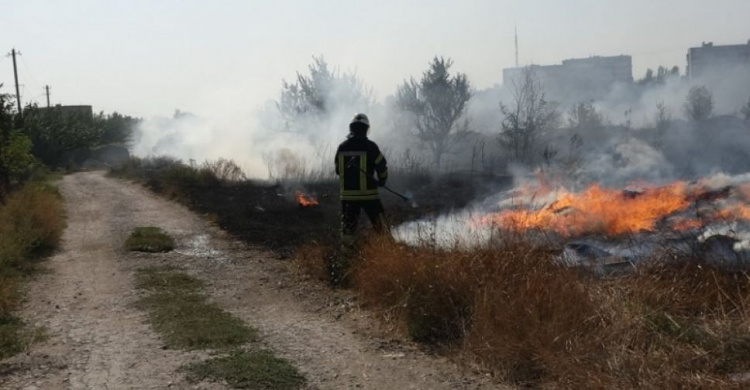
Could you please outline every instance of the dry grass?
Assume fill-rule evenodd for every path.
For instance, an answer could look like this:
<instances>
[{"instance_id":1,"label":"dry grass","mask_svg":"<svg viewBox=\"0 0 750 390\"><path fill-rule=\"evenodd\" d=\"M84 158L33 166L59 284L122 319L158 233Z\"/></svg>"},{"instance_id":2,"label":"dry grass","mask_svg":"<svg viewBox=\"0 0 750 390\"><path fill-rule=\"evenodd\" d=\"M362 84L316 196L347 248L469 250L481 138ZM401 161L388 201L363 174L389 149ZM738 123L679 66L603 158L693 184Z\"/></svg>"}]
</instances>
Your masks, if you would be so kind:
<instances>
[{"instance_id":1,"label":"dry grass","mask_svg":"<svg viewBox=\"0 0 750 390\"><path fill-rule=\"evenodd\" d=\"M324 282L330 282L330 259L335 253L334 248L315 242L301 245L295 254L295 265L297 269L298 275L311 278L317 281Z\"/></svg>"},{"instance_id":2,"label":"dry grass","mask_svg":"<svg viewBox=\"0 0 750 390\"><path fill-rule=\"evenodd\" d=\"M217 185L223 183L235 183L247 180L245 173L242 170L233 160L229 159L220 158L216 160L207 160L201 165L200 170L204 175L211 179L215 180Z\"/></svg>"},{"instance_id":3,"label":"dry grass","mask_svg":"<svg viewBox=\"0 0 750 390\"><path fill-rule=\"evenodd\" d=\"M58 194L52 189L32 183L25 186L7 198L6 203L0 209L0 263L5 266L23 267L27 260L56 247L60 240L64 225L64 215L63 206Z\"/></svg>"},{"instance_id":4,"label":"dry grass","mask_svg":"<svg viewBox=\"0 0 750 390\"><path fill-rule=\"evenodd\" d=\"M20 275L26 274L33 269L34 261L42 255L55 248L59 243L64 227L64 212L61 200L55 190L32 182L10 195L6 200L5 204L0 206L0 279L4 280L0 287L0 315L7 313L14 305L16 298L15 279Z\"/></svg>"},{"instance_id":5,"label":"dry grass","mask_svg":"<svg viewBox=\"0 0 750 390\"><path fill-rule=\"evenodd\" d=\"M36 261L43 255L54 249L59 243L64 227L64 212L62 202L56 190L48 185L32 182L10 195L0 207L0 359L22 351L28 343L34 339L24 334L24 324L12 314L21 299L18 286L30 272L34 270Z\"/></svg>"},{"instance_id":6,"label":"dry grass","mask_svg":"<svg viewBox=\"0 0 750 390\"><path fill-rule=\"evenodd\" d=\"M536 247L521 239L506 240L489 249L443 251L433 248L411 248L380 237L363 244L353 264L354 286L365 303L395 319L403 330L417 341L442 345L465 352L497 374L502 380L521 385L558 388L739 388L748 383L733 382L732 374L750 372L750 281L746 272L719 268L688 256L668 261L657 260L637 273L615 279L603 279L556 264L554 249ZM304 256L297 255L301 270L321 276L327 258L314 258L329 253L326 249L306 247Z\"/></svg>"}]
</instances>

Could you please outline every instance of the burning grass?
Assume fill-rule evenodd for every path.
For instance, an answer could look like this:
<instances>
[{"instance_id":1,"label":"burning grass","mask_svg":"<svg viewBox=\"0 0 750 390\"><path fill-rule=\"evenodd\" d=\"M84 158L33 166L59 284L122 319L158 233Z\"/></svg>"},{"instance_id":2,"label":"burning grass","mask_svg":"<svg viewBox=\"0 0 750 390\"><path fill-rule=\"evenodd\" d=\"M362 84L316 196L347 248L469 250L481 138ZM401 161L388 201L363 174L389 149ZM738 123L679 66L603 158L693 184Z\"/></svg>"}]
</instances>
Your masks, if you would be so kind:
<instances>
[{"instance_id":1,"label":"burning grass","mask_svg":"<svg viewBox=\"0 0 750 390\"><path fill-rule=\"evenodd\" d=\"M373 239L363 244L353 262L354 287L367 305L395 320L401 330L417 341L454 348L468 354L494 372L503 380L522 385L563 388L627 388L742 387L731 375L750 371L750 280L746 271L723 269L688 255L652 260L633 274L604 280L582 270L564 266L557 262L559 249L538 246L514 235L486 248L443 250L433 247L409 247L385 238ZM309 251L300 260L310 269L326 262L310 260L317 252ZM330 256L330 250L319 250L317 254Z\"/></svg>"},{"instance_id":2,"label":"burning grass","mask_svg":"<svg viewBox=\"0 0 750 390\"><path fill-rule=\"evenodd\" d=\"M684 231L699 228L718 221L737 220L750 220L750 209L744 196L746 184L714 188L709 184L710 178L691 183L681 182L660 186L644 183L638 187L622 189L605 188L595 184L579 192L573 192L563 188L554 188L542 182L537 186L522 188L514 192L504 203L512 205L500 211L477 218L475 224L500 226L517 231L543 230L553 232L564 237L577 237L594 234L616 237L645 232L655 232L660 225L664 225L676 231Z\"/></svg>"},{"instance_id":3,"label":"burning grass","mask_svg":"<svg viewBox=\"0 0 750 390\"><path fill-rule=\"evenodd\" d=\"M297 202L300 207L311 207L319 205L317 198L312 195L310 195L298 190L299 191L295 191L295 198Z\"/></svg>"}]
</instances>

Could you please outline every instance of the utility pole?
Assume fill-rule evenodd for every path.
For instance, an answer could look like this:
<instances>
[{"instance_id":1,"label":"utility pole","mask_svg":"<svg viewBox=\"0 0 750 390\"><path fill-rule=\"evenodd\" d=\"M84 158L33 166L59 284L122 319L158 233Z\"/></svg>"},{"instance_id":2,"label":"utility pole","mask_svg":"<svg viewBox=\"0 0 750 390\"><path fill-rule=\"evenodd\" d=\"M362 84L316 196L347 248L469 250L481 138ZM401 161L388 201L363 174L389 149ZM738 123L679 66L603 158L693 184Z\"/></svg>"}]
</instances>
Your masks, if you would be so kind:
<instances>
[{"instance_id":1,"label":"utility pole","mask_svg":"<svg viewBox=\"0 0 750 390\"><path fill-rule=\"evenodd\" d=\"M47 108L51 107L50 106L50 96L49 89L50 89L48 85L45 85L46 94Z\"/></svg>"},{"instance_id":2,"label":"utility pole","mask_svg":"<svg viewBox=\"0 0 750 390\"><path fill-rule=\"evenodd\" d=\"M15 48L13 48L11 53L13 62L15 83L16 95L16 97L19 116L20 114L22 117L22 107L20 95L19 85L17 72L16 55L17 54L21 54L20 52L16 52Z\"/></svg>"}]
</instances>

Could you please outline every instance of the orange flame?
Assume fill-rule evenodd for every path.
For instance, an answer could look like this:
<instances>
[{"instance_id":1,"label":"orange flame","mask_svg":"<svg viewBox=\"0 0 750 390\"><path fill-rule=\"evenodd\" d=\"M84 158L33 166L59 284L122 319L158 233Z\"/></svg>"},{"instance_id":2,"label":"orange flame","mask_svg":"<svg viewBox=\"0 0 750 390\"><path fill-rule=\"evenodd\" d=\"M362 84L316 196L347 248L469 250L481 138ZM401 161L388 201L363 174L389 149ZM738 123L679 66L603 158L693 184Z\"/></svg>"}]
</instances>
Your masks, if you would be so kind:
<instances>
[{"instance_id":1,"label":"orange flame","mask_svg":"<svg viewBox=\"0 0 750 390\"><path fill-rule=\"evenodd\" d=\"M318 200L313 196L305 194L298 190L295 192L295 196L298 204L302 207L310 207L315 206L319 204Z\"/></svg>"},{"instance_id":2,"label":"orange flame","mask_svg":"<svg viewBox=\"0 0 750 390\"><path fill-rule=\"evenodd\" d=\"M578 194L560 188L556 192L544 182L536 188L524 187L510 193L513 198L517 196L532 200L526 204L481 217L471 222L524 232L530 230L540 230L551 231L565 237L598 234L613 236L643 232L652 232L660 225L682 232L703 227L712 222L750 220L750 183L742 183L733 187L713 188L702 180L692 184L677 182L661 187L651 187L641 184L647 188L640 190L624 190L604 188L598 185L593 185ZM535 207L531 202L535 199L550 197L555 199L545 206Z\"/></svg>"},{"instance_id":3,"label":"orange flame","mask_svg":"<svg viewBox=\"0 0 750 390\"><path fill-rule=\"evenodd\" d=\"M699 219L695 218L688 218L682 217L680 218L676 218L672 220L671 224L671 228L676 231L680 232L684 232L692 230L701 228L704 226L704 222Z\"/></svg>"},{"instance_id":4,"label":"orange flame","mask_svg":"<svg viewBox=\"0 0 750 390\"><path fill-rule=\"evenodd\" d=\"M644 189L640 192L624 192L620 190L603 188L596 184L577 194L562 190L555 201L547 206L539 209L522 208L506 210L482 218L482 223L495 225L520 231L535 229L550 230L567 237L591 234L619 235L654 230L657 223L663 218L677 212L687 209L691 204L687 199L687 183L677 182L667 186Z\"/></svg>"},{"instance_id":5,"label":"orange flame","mask_svg":"<svg viewBox=\"0 0 750 390\"><path fill-rule=\"evenodd\" d=\"M750 184L746 183L744 183L737 186L736 190L738 194L741 198L743 200L746 202L750 202Z\"/></svg>"},{"instance_id":6,"label":"orange flame","mask_svg":"<svg viewBox=\"0 0 750 390\"><path fill-rule=\"evenodd\" d=\"M727 207L716 211L715 216L716 220L726 220L730 221L743 220L750 220L750 206L739 204L735 204Z\"/></svg>"}]
</instances>

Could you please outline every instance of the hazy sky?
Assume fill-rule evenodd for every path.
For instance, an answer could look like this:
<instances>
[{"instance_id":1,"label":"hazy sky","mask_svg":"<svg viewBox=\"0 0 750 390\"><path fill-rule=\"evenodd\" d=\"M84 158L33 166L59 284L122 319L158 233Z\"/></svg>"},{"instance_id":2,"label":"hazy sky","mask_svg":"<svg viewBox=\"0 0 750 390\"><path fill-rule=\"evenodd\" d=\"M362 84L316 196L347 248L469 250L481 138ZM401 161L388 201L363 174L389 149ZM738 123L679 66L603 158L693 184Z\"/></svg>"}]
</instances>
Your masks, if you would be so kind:
<instances>
[{"instance_id":1,"label":"hazy sky","mask_svg":"<svg viewBox=\"0 0 750 390\"><path fill-rule=\"evenodd\" d=\"M50 84L53 104L93 104L95 111L117 111L139 116L170 115L176 109L204 114L249 110L278 95L282 79L293 79L297 70L304 71L314 55L321 55L342 70L356 70L380 99L392 93L403 79L420 74L434 54L453 57L456 71L465 72L476 88L485 88L501 82L503 68L514 65L513 28L518 25L521 63L551 64L567 58L624 54L633 55L634 77L641 78L647 67L679 65L684 72L686 48L710 41L720 44L746 43L750 37L750 0L571 0L357 1L193 1L189 0L67 1L0 0L0 49L3 54L15 47L24 54L19 61L23 100L44 103L43 85ZM0 58L0 81L6 94L13 91L12 61L4 56Z\"/></svg>"}]
</instances>

